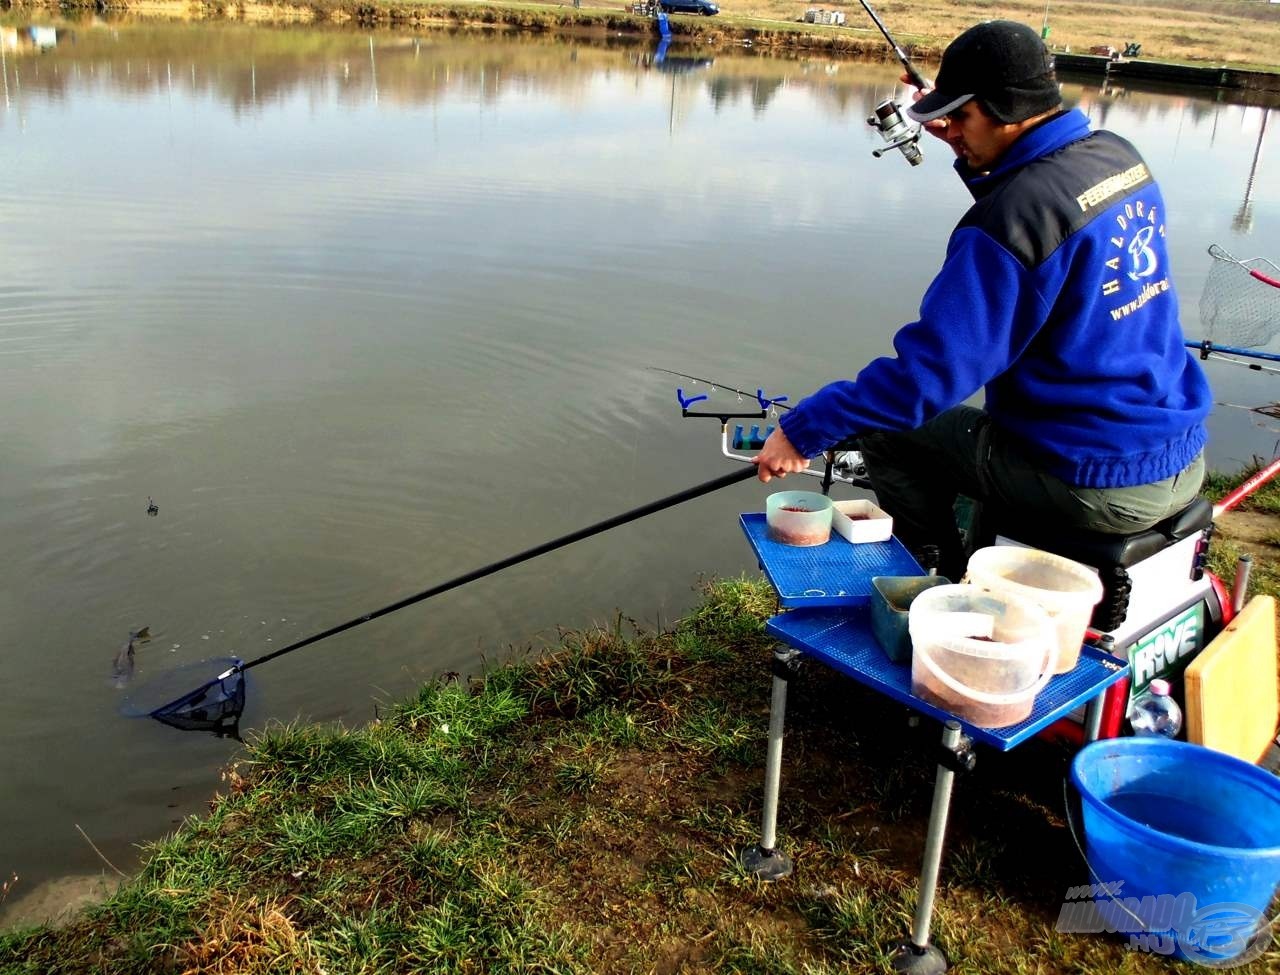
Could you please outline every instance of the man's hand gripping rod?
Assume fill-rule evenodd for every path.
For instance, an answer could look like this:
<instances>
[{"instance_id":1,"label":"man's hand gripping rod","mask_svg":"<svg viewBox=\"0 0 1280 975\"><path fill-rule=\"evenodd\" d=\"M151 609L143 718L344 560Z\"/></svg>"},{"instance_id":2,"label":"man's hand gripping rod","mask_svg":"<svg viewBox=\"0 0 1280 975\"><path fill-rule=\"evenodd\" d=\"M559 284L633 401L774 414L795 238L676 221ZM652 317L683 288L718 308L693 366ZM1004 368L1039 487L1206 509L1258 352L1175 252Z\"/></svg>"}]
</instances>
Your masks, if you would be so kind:
<instances>
[{"instance_id":1,"label":"man's hand gripping rod","mask_svg":"<svg viewBox=\"0 0 1280 975\"><path fill-rule=\"evenodd\" d=\"M774 429L769 425L762 431L759 424L753 424L747 433L741 424L736 425L731 441L729 431L729 420L734 419L768 419L771 411L776 415L776 407L788 408L785 404L787 396L766 398L762 389L757 389L755 396L760 410L748 412L694 411L688 408L698 402L709 399L707 394L685 397L682 387L675 391L684 417L707 417L719 419L721 423L721 453L728 458L747 463L752 463L752 456L737 451L762 449L765 440ZM870 486L860 452L853 450L841 451L831 450L824 453L823 469L809 468L797 473L823 478L824 491L834 480L865 488Z\"/></svg>"},{"instance_id":2,"label":"man's hand gripping rod","mask_svg":"<svg viewBox=\"0 0 1280 975\"><path fill-rule=\"evenodd\" d=\"M875 106L872 116L868 117L868 124L875 128L890 145L881 149L873 150L873 156L879 158L891 149L898 148L912 166L919 165L924 157L918 145L920 128L911 124L902 114L900 106L891 98ZM929 89L930 83L914 66L901 46L897 43L872 7L864 0L859 1L885 38L903 67L912 84L920 90Z\"/></svg>"}]
</instances>

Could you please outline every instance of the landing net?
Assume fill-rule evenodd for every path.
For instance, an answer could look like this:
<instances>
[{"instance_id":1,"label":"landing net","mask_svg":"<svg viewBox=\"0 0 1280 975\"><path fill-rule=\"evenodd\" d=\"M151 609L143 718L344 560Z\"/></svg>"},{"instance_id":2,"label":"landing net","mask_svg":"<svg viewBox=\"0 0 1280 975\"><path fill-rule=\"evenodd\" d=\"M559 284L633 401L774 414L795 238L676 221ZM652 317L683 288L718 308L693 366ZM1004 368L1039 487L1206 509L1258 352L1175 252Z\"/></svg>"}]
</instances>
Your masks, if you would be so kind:
<instances>
[{"instance_id":1,"label":"landing net","mask_svg":"<svg viewBox=\"0 0 1280 975\"><path fill-rule=\"evenodd\" d=\"M127 717L150 717L177 729L207 731L221 737L239 737L239 720L245 706L246 692L242 660L233 657L208 659L181 666L137 687L126 696L120 706L120 713Z\"/></svg>"},{"instance_id":2,"label":"landing net","mask_svg":"<svg viewBox=\"0 0 1280 975\"><path fill-rule=\"evenodd\" d=\"M1214 243L1208 250L1213 260L1200 302L1200 314L1206 340L1216 345L1255 348L1265 347L1280 331L1280 268L1275 263L1260 257L1238 260Z\"/></svg>"}]
</instances>

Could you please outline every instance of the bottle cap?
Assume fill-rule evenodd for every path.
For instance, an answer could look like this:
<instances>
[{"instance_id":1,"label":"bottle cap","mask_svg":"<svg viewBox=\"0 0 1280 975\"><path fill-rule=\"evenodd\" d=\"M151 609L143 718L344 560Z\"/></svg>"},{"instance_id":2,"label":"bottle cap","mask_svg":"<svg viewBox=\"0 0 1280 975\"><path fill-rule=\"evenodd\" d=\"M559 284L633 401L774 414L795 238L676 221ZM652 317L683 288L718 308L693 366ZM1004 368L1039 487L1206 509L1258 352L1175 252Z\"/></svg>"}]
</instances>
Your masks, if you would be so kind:
<instances>
[{"instance_id":1,"label":"bottle cap","mask_svg":"<svg viewBox=\"0 0 1280 975\"><path fill-rule=\"evenodd\" d=\"M1172 690L1167 680L1157 678L1152 680L1149 685L1149 689L1152 694L1158 696L1168 696Z\"/></svg>"}]
</instances>

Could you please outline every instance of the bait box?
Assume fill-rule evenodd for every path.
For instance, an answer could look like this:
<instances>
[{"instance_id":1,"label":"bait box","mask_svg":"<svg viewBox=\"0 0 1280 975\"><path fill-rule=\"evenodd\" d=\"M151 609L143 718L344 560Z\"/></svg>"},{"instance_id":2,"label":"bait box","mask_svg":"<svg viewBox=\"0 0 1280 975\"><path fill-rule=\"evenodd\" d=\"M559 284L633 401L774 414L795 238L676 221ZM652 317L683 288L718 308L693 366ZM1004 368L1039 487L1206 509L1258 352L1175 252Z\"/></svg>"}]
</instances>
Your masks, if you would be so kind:
<instances>
[{"instance_id":1,"label":"bait box","mask_svg":"<svg viewBox=\"0 0 1280 975\"><path fill-rule=\"evenodd\" d=\"M832 529L852 543L883 542L892 536L893 518L871 501L861 499L834 501L832 512Z\"/></svg>"},{"instance_id":2,"label":"bait box","mask_svg":"<svg viewBox=\"0 0 1280 975\"><path fill-rule=\"evenodd\" d=\"M871 578L872 594L870 609L870 620L872 633L890 660L896 663L907 663L911 660L912 646L908 626L910 604L920 592L937 585L951 584L949 578L935 576L875 576Z\"/></svg>"}]
</instances>

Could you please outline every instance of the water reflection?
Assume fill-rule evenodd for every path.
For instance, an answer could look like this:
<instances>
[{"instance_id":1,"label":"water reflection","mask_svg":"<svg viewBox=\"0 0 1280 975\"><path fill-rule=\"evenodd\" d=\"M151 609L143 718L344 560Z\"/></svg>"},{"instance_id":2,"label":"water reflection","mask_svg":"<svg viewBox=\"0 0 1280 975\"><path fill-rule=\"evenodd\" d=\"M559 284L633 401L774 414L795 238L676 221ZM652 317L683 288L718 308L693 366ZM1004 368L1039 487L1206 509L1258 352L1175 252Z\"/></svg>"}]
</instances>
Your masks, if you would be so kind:
<instances>
[{"instance_id":1,"label":"water reflection","mask_svg":"<svg viewBox=\"0 0 1280 975\"><path fill-rule=\"evenodd\" d=\"M217 657L253 658L428 585L725 472L715 435L680 422L674 380L650 371L653 365L797 397L887 351L894 328L910 318L967 202L941 145L927 145L921 167L870 155L883 141L864 121L874 105L896 92L897 66L671 47L514 37L87 20L64 25L50 47L0 45L8 103L0 115L0 164L12 190L0 198L0 430L5 476L0 479L0 623L12 685L23 689L0 714L11 765L0 803L0 863L27 877L94 870L97 860L50 810L65 810L117 864L207 797L229 744L113 717L117 702L103 669L121 635L145 621L154 637L136 656L140 679ZM693 579L755 569L736 530L736 513L760 507L763 490L747 483L497 575L276 662L251 697L245 728L297 716L358 721L436 672L464 671L621 610L650 625L679 616L695 598ZM1163 185L1172 216L1170 245L1190 335L1209 266L1207 244L1280 255L1280 186L1260 176L1265 110L1196 94L1121 89L1068 83L1067 99L1137 143ZM1226 466L1272 445L1241 410L1214 416L1214 463ZM1257 378L1213 375L1236 403L1275 399ZM1247 249L1232 224L1245 192L1253 224Z\"/></svg>"},{"instance_id":2,"label":"water reflection","mask_svg":"<svg viewBox=\"0 0 1280 975\"><path fill-rule=\"evenodd\" d=\"M21 53L42 52L57 46L60 37L65 42L74 40L74 32L65 28L60 29L52 26L32 24L28 24L17 27L13 27L0 25L0 50L8 55Z\"/></svg>"},{"instance_id":3,"label":"water reflection","mask_svg":"<svg viewBox=\"0 0 1280 975\"><path fill-rule=\"evenodd\" d=\"M311 99L353 104L382 98L401 105L426 105L458 92L486 103L495 103L505 94L535 91L575 101L583 98L583 79L613 76L620 67L613 50L628 50L631 63L673 73L699 71L714 64L714 51L680 48L636 54L647 45L641 38L603 43L549 41L540 37L504 37L499 44L473 35L412 37L385 33L368 34L312 29L303 42L297 29L266 28L224 23L200 25L201 41L193 44L190 27L169 25L130 26L124 41L119 27L96 21L65 32L74 38L74 47L60 51L57 61L30 60L20 72L30 91L63 99L71 86L106 88L135 95L179 89L189 95L220 97L240 112L254 112L289 101L298 89L305 89ZM887 88L882 66L815 59L737 59L739 63L699 84L719 109L747 96L756 111L764 111L784 86L797 86L817 92L840 113L847 111L856 88L867 83Z\"/></svg>"},{"instance_id":4,"label":"water reflection","mask_svg":"<svg viewBox=\"0 0 1280 975\"><path fill-rule=\"evenodd\" d=\"M1267 128L1270 110L1264 108L1259 126L1257 138L1243 199L1232 220L1232 227L1237 233L1248 234L1253 228L1252 199Z\"/></svg>"}]
</instances>

